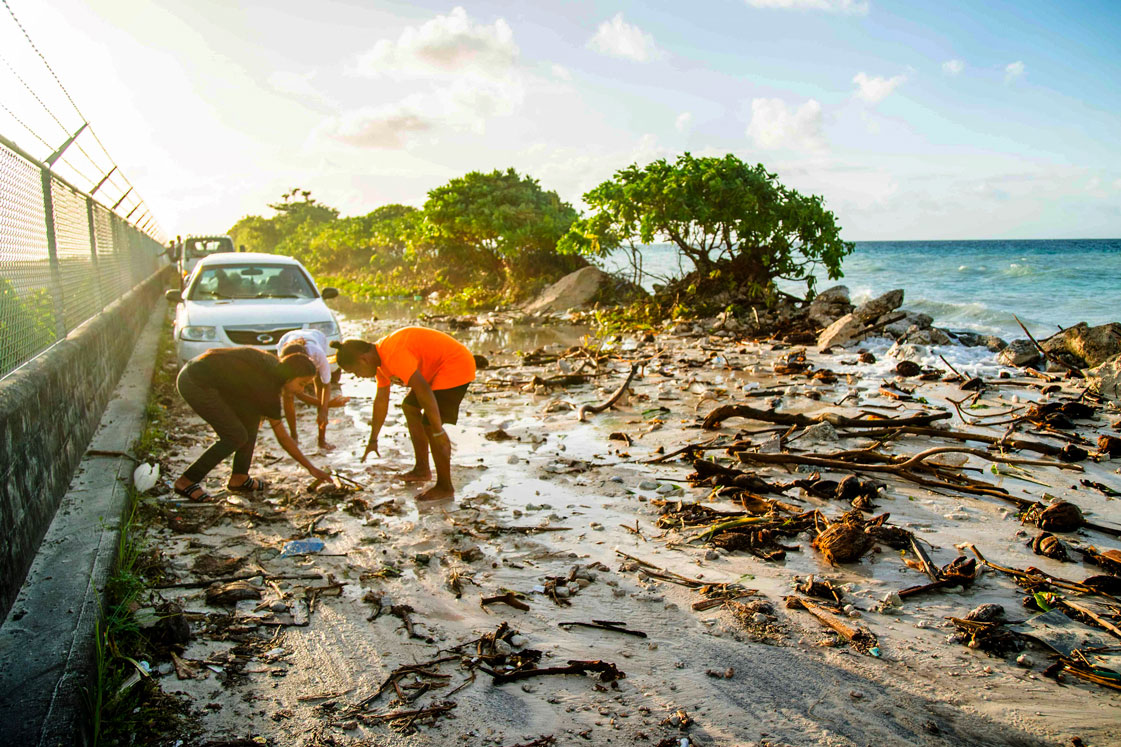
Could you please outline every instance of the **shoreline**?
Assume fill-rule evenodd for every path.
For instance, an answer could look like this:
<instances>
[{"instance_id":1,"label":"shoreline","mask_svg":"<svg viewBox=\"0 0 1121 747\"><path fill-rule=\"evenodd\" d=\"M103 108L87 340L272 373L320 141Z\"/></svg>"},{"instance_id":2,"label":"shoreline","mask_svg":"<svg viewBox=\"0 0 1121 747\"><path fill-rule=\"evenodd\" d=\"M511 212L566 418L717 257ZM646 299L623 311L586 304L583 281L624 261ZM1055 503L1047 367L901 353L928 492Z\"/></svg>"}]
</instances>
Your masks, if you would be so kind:
<instances>
[{"instance_id":1,"label":"shoreline","mask_svg":"<svg viewBox=\"0 0 1121 747\"><path fill-rule=\"evenodd\" d=\"M453 433L454 510L418 515L411 497L416 491L380 470L406 468L412 459L402 420L392 406L381 461L358 465L371 392L344 376L343 391L356 397L331 424L332 464L368 487L360 492L308 496L303 478L268 436L258 446L258 470L276 486L269 494L199 507L161 496L145 500L200 524L185 534L157 521L148 538L165 549L175 579L205 578L207 565L227 556L227 570L323 574L319 581L256 581L263 600L237 602L235 647L203 591L171 592L188 613L195 636L182 655L201 679L160 678L159 686L203 704L202 731L210 739L256 734L287 744L315 733L343 744L524 744L551 735L557 743L668 744L830 744L900 743L1049 744L1077 735L1091 743L1115 737L1121 710L1114 693L1067 677L1063 688L1041 675L1046 657L1033 648L1030 668L949 641L948 621L983 603L1000 602L1010 618L1023 619L1019 591L1006 577L984 569L969 590L933 591L884 608L890 593L927 579L887 547L832 568L804 535L783 541L799 548L778 562L683 541L683 534L658 527L659 501L699 503L724 512L743 508L687 481L692 463L643 464L650 458L717 436L763 449L775 426L736 419L707 432L698 423L715 405L742 402L781 413L867 412L894 415L944 407L962 395L952 383L900 380L926 401L901 402L880 393L886 363L860 364L855 353L805 353L812 370L832 369L834 383L786 372L794 347L715 336L678 336L662 331L651 344L624 338L597 378L577 388L524 391L520 383L567 372L559 362L525 367L513 355L482 348L493 368L481 371ZM519 632L499 650L542 650L541 666L558 666L571 659L609 661L628 676L612 684L581 676L541 677L495 686L482 671L450 699L458 706L412 724L412 736L399 736L372 715L393 712L389 693L354 711L398 667L434 659L504 623ZM1070 577L1076 567L1035 555L1023 544L1030 539L1006 501L934 493L889 476L874 509L923 539L936 565L948 563L970 541L993 563ZM1097 522L1113 512L1107 497L1077 487L1073 475L1121 488L1115 469L1103 461L1080 475L1034 466L1028 475L977 473L1021 496L1070 496ZM833 616L876 636L882 656L863 656L805 612L783 607L796 581L811 575L842 587L853 609ZM753 613L729 604L694 612L698 592L644 571L616 549L672 574L753 588ZM993 386L978 400L997 412L1058 395L1039 395L1036 381L1000 380L984 369ZM629 360L660 350L633 383L628 401L581 424L570 405L603 401L622 383ZM209 437L203 423L174 403L181 453L164 458L164 474L174 474ZM492 344L524 350L564 341L556 329L497 326ZM438 664L441 680L409 675L402 686L448 683L413 702L428 708L468 679L464 663ZM849 506L793 488L771 498L836 519ZM618 620L648 635L645 639L557 625L560 621ZM793 440L790 449L824 451L865 446L866 438L834 441L821 433ZM325 540L322 554L280 558L286 541L309 536ZM807 478L812 471L766 467L757 474L775 483ZM478 601L516 591L529 611ZM1117 548L1117 541L1091 533L1062 540ZM892 453L914 453L932 441L900 438ZM538 592L571 576L568 597ZM314 414L300 411L300 429L310 435ZM987 471L989 464L969 456L965 466Z\"/></svg>"}]
</instances>

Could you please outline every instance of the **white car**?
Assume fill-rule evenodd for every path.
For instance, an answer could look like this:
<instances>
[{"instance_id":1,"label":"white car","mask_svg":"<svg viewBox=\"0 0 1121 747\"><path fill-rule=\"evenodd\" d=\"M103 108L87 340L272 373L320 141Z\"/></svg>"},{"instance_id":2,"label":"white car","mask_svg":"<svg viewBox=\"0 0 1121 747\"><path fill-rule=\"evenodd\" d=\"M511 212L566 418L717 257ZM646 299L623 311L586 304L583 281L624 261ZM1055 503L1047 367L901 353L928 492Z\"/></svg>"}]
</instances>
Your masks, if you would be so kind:
<instances>
[{"instance_id":1,"label":"white car","mask_svg":"<svg viewBox=\"0 0 1121 747\"><path fill-rule=\"evenodd\" d=\"M320 292L308 272L298 260L287 256L258 253L220 253L202 258L187 279L183 291L171 290L166 292L167 299L177 303L174 331L180 365L211 348L242 346L251 346L273 351L283 334L295 329L314 329L323 333L329 340L340 340L339 326L335 317L323 301L339 295L335 288L325 288Z\"/></svg>"}]
</instances>

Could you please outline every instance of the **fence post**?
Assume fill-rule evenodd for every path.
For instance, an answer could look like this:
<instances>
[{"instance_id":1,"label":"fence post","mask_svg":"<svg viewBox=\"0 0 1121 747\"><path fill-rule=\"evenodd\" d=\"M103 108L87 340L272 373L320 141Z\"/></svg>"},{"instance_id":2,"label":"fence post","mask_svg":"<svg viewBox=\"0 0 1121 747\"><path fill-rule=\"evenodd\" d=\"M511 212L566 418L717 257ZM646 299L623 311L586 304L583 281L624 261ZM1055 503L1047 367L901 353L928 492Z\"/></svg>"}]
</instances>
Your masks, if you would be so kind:
<instances>
[{"instance_id":1,"label":"fence post","mask_svg":"<svg viewBox=\"0 0 1121 747\"><path fill-rule=\"evenodd\" d=\"M104 309L107 304L106 295L101 280L101 276L97 253L97 244L93 208L93 201L92 197L86 197L87 219L90 241L91 257L92 267L96 284L99 304L99 309Z\"/></svg>"},{"instance_id":2,"label":"fence post","mask_svg":"<svg viewBox=\"0 0 1121 747\"><path fill-rule=\"evenodd\" d=\"M52 280L51 294L55 313L55 330L56 340L63 340L66 336L67 332L63 299L60 267L57 252L57 244L54 221L54 211L52 191L52 177L48 167L41 167L42 188L45 214L45 224L48 254Z\"/></svg>"}]
</instances>

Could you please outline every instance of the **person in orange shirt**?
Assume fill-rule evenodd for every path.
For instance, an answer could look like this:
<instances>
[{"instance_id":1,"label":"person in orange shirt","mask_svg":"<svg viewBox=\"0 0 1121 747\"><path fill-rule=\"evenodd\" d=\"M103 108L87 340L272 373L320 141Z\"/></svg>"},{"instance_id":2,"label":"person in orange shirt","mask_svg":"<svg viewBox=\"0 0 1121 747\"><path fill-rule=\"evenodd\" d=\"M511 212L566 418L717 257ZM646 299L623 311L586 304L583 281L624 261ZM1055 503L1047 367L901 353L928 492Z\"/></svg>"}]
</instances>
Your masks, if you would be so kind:
<instances>
[{"instance_id":1,"label":"person in orange shirt","mask_svg":"<svg viewBox=\"0 0 1121 747\"><path fill-rule=\"evenodd\" d=\"M404 327L372 343L356 338L330 344L337 350L336 361L342 370L364 378L376 377L377 391L374 401L370 436L361 461L371 452L378 454L378 436L388 412L389 388L393 379L408 386L411 390L402 403L415 456L415 467L400 476L407 481L426 482L431 478L429 451L436 468L436 484L417 496L419 502L445 501L455 496L450 474L451 442L444 425L457 423L459 407L469 385L475 378L475 360L467 348L450 336L440 331L419 327Z\"/></svg>"}]
</instances>

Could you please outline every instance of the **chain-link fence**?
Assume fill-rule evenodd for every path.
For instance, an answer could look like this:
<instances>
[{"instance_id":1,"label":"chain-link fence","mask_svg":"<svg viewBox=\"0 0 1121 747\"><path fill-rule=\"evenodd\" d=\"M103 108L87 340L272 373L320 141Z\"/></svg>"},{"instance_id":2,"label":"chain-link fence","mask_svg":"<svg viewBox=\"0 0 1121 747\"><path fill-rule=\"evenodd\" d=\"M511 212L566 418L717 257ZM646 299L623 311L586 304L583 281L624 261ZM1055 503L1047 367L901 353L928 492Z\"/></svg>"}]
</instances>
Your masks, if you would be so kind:
<instances>
[{"instance_id":1,"label":"chain-link fence","mask_svg":"<svg viewBox=\"0 0 1121 747\"><path fill-rule=\"evenodd\" d=\"M167 264L163 248L157 241L70 184L4 138L0 137L0 378L24 364Z\"/></svg>"}]
</instances>

